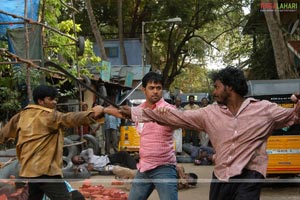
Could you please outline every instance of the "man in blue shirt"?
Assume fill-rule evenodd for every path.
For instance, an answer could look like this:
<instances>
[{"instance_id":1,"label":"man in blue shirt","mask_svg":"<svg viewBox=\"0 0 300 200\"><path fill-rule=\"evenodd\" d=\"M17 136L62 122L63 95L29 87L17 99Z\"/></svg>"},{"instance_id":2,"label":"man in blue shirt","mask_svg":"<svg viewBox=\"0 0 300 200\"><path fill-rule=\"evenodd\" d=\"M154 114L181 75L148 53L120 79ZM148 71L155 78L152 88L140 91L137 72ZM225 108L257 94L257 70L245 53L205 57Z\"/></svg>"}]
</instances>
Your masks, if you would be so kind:
<instances>
[{"instance_id":1,"label":"man in blue shirt","mask_svg":"<svg viewBox=\"0 0 300 200\"><path fill-rule=\"evenodd\" d=\"M105 154L107 155L111 154L110 153L111 146L113 148L114 152L117 152L118 150L118 139L117 134L118 136L118 131L120 123L120 119L108 114L105 114Z\"/></svg>"}]
</instances>

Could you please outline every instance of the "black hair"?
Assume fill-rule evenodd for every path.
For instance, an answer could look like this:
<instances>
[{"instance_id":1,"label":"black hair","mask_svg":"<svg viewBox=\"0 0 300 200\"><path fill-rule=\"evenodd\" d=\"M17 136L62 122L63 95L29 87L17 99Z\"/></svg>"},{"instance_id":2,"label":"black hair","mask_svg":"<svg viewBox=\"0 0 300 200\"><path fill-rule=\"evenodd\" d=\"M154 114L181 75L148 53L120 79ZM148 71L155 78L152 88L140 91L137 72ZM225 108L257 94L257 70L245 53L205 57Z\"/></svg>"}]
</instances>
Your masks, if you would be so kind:
<instances>
[{"instance_id":1,"label":"black hair","mask_svg":"<svg viewBox=\"0 0 300 200\"><path fill-rule=\"evenodd\" d=\"M142 81L142 85L145 89L147 85L147 83L152 82L157 83L161 83L163 87L163 85L162 76L160 74L153 72L149 72L143 77Z\"/></svg>"},{"instance_id":2,"label":"black hair","mask_svg":"<svg viewBox=\"0 0 300 200\"><path fill-rule=\"evenodd\" d=\"M230 66L227 67L218 71L214 72L210 75L214 83L217 80L221 81L225 86L229 86L238 94L243 97L243 96L247 95L248 91L248 87L246 79L242 70L236 67Z\"/></svg>"},{"instance_id":3,"label":"black hair","mask_svg":"<svg viewBox=\"0 0 300 200\"><path fill-rule=\"evenodd\" d=\"M36 87L33 91L33 99L36 104L38 104L38 101L39 99L42 100L46 97L56 98L58 94L57 89L52 86L42 85L40 85Z\"/></svg>"},{"instance_id":4,"label":"black hair","mask_svg":"<svg viewBox=\"0 0 300 200\"><path fill-rule=\"evenodd\" d=\"M188 99L192 98L195 99L195 96L193 95L189 95Z\"/></svg>"},{"instance_id":5,"label":"black hair","mask_svg":"<svg viewBox=\"0 0 300 200\"><path fill-rule=\"evenodd\" d=\"M188 173L188 174L193 180L194 181L189 181L188 184L194 186L198 183L197 182L198 176L194 173Z\"/></svg>"}]
</instances>

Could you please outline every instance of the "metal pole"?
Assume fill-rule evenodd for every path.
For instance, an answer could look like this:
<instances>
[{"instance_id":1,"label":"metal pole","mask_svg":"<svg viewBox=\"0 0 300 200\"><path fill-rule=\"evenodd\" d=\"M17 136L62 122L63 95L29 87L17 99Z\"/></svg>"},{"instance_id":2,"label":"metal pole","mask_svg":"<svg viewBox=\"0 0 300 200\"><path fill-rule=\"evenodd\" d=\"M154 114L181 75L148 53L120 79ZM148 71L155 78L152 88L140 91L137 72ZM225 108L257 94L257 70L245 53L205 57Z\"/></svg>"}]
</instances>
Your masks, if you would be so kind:
<instances>
[{"instance_id":1,"label":"metal pole","mask_svg":"<svg viewBox=\"0 0 300 200\"><path fill-rule=\"evenodd\" d=\"M146 23L143 21L142 24L142 71L143 69L142 73L142 77L144 77L144 72L145 70L144 71L145 63L145 59L144 61L145 55L145 38L144 31L144 27Z\"/></svg>"},{"instance_id":2,"label":"metal pole","mask_svg":"<svg viewBox=\"0 0 300 200\"><path fill-rule=\"evenodd\" d=\"M142 84L142 81L140 81L135 88L133 88L120 102L116 105L121 106L122 104L123 102L124 104L125 100L126 100L132 95L134 91L138 89Z\"/></svg>"}]
</instances>

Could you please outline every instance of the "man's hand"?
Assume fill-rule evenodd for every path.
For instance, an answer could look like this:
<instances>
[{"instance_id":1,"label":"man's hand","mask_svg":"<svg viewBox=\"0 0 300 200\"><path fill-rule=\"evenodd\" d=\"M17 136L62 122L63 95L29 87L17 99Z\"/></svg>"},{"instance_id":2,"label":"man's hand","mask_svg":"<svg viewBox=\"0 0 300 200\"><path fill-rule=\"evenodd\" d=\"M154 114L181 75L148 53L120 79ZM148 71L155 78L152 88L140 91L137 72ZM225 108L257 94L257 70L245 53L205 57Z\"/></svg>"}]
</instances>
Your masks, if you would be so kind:
<instances>
[{"instance_id":1,"label":"man's hand","mask_svg":"<svg viewBox=\"0 0 300 200\"><path fill-rule=\"evenodd\" d=\"M103 114L104 107L99 105L95 106L92 108L92 110L94 113L94 117L97 118L98 117L99 119L99 116L103 116L104 112Z\"/></svg>"},{"instance_id":2,"label":"man's hand","mask_svg":"<svg viewBox=\"0 0 300 200\"><path fill-rule=\"evenodd\" d=\"M104 109L104 113L115 116L115 117L120 118L124 118L122 114L120 112L118 108L111 106L106 107Z\"/></svg>"},{"instance_id":3,"label":"man's hand","mask_svg":"<svg viewBox=\"0 0 300 200\"><path fill-rule=\"evenodd\" d=\"M298 100L298 103L296 105L295 110L294 110L297 117L300 118L300 103Z\"/></svg>"},{"instance_id":4,"label":"man's hand","mask_svg":"<svg viewBox=\"0 0 300 200\"><path fill-rule=\"evenodd\" d=\"M160 113L160 114L164 114L168 112L170 109L171 108L163 107L159 107L154 110Z\"/></svg>"},{"instance_id":5,"label":"man's hand","mask_svg":"<svg viewBox=\"0 0 300 200\"><path fill-rule=\"evenodd\" d=\"M88 163L87 170L89 171L93 171L94 167L95 166L91 163Z\"/></svg>"},{"instance_id":6,"label":"man's hand","mask_svg":"<svg viewBox=\"0 0 300 200\"><path fill-rule=\"evenodd\" d=\"M300 94L298 93L293 94L291 97L290 97L293 102L296 103L298 102L300 98Z\"/></svg>"},{"instance_id":7,"label":"man's hand","mask_svg":"<svg viewBox=\"0 0 300 200\"><path fill-rule=\"evenodd\" d=\"M291 100L296 104L295 109L294 111L296 116L299 118L300 118L300 103L299 98L300 100L300 94L298 93L296 93L291 96Z\"/></svg>"},{"instance_id":8,"label":"man's hand","mask_svg":"<svg viewBox=\"0 0 300 200\"><path fill-rule=\"evenodd\" d=\"M131 117L131 107L127 105L123 105L125 106L120 106L119 112L123 115L124 118L126 118L130 119Z\"/></svg>"}]
</instances>

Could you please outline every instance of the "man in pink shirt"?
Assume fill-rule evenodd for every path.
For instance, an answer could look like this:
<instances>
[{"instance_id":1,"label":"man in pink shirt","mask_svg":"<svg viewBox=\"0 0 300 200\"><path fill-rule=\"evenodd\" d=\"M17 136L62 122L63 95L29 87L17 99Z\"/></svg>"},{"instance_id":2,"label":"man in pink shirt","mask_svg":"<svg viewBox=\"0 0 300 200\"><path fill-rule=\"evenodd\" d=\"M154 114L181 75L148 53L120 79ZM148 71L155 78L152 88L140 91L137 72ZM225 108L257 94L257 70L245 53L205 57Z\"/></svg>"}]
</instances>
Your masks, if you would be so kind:
<instances>
[{"instance_id":1,"label":"man in pink shirt","mask_svg":"<svg viewBox=\"0 0 300 200\"><path fill-rule=\"evenodd\" d=\"M238 68L232 67L227 67L213 73L211 77L214 83L213 97L217 104L212 104L197 110L192 110L182 111L164 108L138 110L138 108L121 107L121 112L125 115L134 117L142 121L152 121L166 125L192 129L199 131L204 131L209 135L212 145L216 152L215 157L215 165L213 174L213 178L210 189L210 200L258 200L260 196L261 187L263 180L266 175L268 159L266 148L267 140L273 130L289 126L295 123L299 123L299 103L293 108L284 108L265 100L260 101L252 98L246 98L248 91L248 86L243 71Z\"/></svg>"},{"instance_id":2,"label":"man in pink shirt","mask_svg":"<svg viewBox=\"0 0 300 200\"><path fill-rule=\"evenodd\" d=\"M144 122L139 120L139 117L144 109L155 109L161 107L166 107L172 109L176 108L162 99L163 89L163 81L161 75L153 72L149 72L142 78L142 89L146 97L146 101L137 107L136 114L132 113L132 120L135 121L137 130L140 135L140 149L139 151L140 159L137 165L138 171L133 181L128 200L144 200L148 198L154 189L156 189L161 200L178 200L176 160L175 152L173 146L173 132L175 129L168 126L162 126L155 122ZM118 117L123 117L115 108L108 107L103 110L106 113L114 115Z\"/></svg>"}]
</instances>

